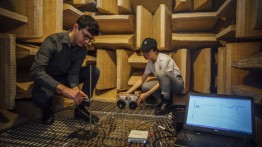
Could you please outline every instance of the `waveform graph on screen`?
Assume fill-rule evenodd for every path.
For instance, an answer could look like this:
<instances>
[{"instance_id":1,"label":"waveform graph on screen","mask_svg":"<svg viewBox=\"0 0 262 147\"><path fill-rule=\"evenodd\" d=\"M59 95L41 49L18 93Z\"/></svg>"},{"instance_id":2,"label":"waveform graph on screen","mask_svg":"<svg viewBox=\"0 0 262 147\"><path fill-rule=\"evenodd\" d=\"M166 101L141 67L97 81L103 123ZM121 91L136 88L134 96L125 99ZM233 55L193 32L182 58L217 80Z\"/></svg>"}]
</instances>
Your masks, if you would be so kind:
<instances>
[{"instance_id":1,"label":"waveform graph on screen","mask_svg":"<svg viewBox=\"0 0 262 147\"><path fill-rule=\"evenodd\" d=\"M249 132L252 128L252 124L251 107L251 103L250 103L245 100L226 99L224 98L192 98L194 99L190 99L189 109L187 119L189 120L186 122L196 125L205 127L209 127L227 130L233 131L232 130L238 131Z\"/></svg>"}]
</instances>

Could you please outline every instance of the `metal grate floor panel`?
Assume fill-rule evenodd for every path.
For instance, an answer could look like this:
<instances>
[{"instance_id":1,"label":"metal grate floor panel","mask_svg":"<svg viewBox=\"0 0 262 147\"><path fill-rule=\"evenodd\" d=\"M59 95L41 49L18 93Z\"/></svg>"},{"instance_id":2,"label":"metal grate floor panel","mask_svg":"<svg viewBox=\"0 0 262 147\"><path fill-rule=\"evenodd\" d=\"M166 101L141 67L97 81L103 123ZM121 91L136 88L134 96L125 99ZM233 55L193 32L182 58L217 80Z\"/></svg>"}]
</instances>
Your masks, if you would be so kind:
<instances>
[{"instance_id":1,"label":"metal grate floor panel","mask_svg":"<svg viewBox=\"0 0 262 147\"><path fill-rule=\"evenodd\" d=\"M91 113L99 117L99 122L95 124L89 125L89 123L79 120L74 120L73 117L74 107L63 110L55 114L55 122L50 126L42 125L40 120L36 120L12 129L0 133L0 146L70 146L95 146L99 147L104 146L141 146L141 144L129 143L127 139L131 130L147 130L150 134L147 144L147 146L152 146L152 144L157 138L172 135L168 132L162 131L156 125L160 125L174 132L169 116L155 116L154 113L155 106L142 105L135 110L127 109L118 109L115 103L93 101L91 108L88 108ZM68 134L79 129L91 130L98 133L97 137L90 140L72 139L68 138ZM173 146L176 137L166 137L156 142L156 146L166 146L164 147Z\"/></svg>"}]
</instances>

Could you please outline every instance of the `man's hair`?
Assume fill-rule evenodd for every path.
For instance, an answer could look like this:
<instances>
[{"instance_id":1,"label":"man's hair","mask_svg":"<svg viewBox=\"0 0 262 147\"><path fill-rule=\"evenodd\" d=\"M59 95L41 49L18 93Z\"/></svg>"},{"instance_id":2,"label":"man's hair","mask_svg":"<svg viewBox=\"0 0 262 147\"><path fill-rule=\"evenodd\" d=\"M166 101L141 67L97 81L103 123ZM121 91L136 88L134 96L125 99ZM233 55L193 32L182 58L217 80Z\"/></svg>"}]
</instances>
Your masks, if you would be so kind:
<instances>
[{"instance_id":1,"label":"man's hair","mask_svg":"<svg viewBox=\"0 0 262 147\"><path fill-rule=\"evenodd\" d=\"M87 15L83 15L81 16L80 16L76 22L79 26L79 29L82 29L88 27L87 29L93 36L97 36L99 33L99 26L97 22L92 16Z\"/></svg>"}]
</instances>

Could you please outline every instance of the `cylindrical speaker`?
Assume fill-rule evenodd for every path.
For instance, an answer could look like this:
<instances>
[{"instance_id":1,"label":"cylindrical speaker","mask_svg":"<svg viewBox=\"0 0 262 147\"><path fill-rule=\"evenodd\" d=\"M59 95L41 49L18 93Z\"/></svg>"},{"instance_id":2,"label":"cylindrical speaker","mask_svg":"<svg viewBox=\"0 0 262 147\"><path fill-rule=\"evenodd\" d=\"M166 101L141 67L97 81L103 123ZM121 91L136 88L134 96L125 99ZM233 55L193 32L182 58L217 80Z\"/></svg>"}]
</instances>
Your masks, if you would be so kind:
<instances>
[{"instance_id":1,"label":"cylindrical speaker","mask_svg":"<svg viewBox=\"0 0 262 147\"><path fill-rule=\"evenodd\" d=\"M137 103L133 101L129 103L129 108L134 109L138 108L137 107Z\"/></svg>"},{"instance_id":2,"label":"cylindrical speaker","mask_svg":"<svg viewBox=\"0 0 262 147\"><path fill-rule=\"evenodd\" d=\"M117 106L122 109L123 108L127 105L126 104L124 100L121 99L117 101Z\"/></svg>"}]
</instances>

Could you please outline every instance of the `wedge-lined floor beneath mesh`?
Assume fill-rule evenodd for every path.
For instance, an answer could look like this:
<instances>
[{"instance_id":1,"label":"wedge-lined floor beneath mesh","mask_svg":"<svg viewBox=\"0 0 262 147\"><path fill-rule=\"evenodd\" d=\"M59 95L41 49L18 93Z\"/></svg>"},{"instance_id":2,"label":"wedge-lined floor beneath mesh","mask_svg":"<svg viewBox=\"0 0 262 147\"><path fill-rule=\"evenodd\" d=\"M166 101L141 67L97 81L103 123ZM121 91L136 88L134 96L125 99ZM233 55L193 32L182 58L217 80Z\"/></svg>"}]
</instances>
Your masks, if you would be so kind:
<instances>
[{"instance_id":1,"label":"wedge-lined floor beneath mesh","mask_svg":"<svg viewBox=\"0 0 262 147\"><path fill-rule=\"evenodd\" d=\"M36 120L22 125L12 129L1 132L0 137L0 146L99 146L141 146L141 144L132 143L128 143L128 136L131 130L144 130L149 131L149 138L146 146L151 146L154 141L160 137L169 136L156 141L156 146L173 146L175 139L171 133L161 130L156 126L160 125L173 132L175 131L171 124L171 120L169 116L158 116L154 115L155 105L142 105L138 108L134 110L128 108L122 109L118 108L115 103L105 102L93 101L89 109L91 113L99 117L99 122L95 124L90 125L87 122L73 119L74 106L56 113L55 114L55 122L50 126L42 125L40 120ZM85 140L77 138L69 138L68 135L73 132L80 129L85 130L90 130L97 133L96 137L89 140Z\"/></svg>"}]
</instances>

